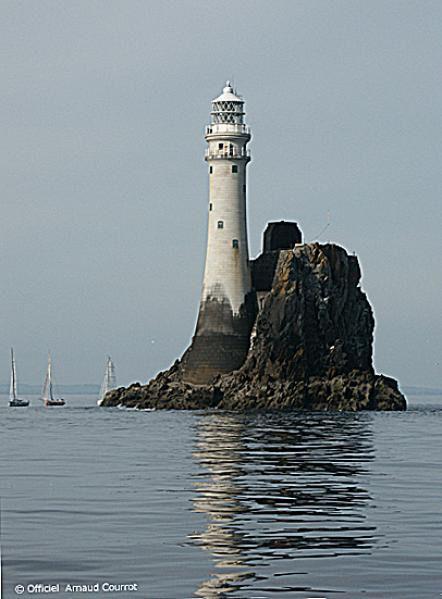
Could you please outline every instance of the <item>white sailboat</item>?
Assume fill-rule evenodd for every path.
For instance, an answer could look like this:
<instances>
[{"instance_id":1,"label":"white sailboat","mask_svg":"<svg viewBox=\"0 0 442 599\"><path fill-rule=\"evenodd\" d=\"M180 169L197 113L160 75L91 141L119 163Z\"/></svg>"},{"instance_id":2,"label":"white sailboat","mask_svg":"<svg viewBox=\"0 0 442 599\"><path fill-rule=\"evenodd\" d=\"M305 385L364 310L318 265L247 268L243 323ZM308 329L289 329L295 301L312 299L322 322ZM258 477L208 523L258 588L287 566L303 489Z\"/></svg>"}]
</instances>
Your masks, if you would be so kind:
<instances>
[{"instance_id":1,"label":"white sailboat","mask_svg":"<svg viewBox=\"0 0 442 599\"><path fill-rule=\"evenodd\" d=\"M116 382L115 367L111 358L108 355L106 366L106 368L102 384L100 390L99 398L96 405L101 405L105 396L107 392L116 387Z\"/></svg>"},{"instance_id":2,"label":"white sailboat","mask_svg":"<svg viewBox=\"0 0 442 599\"><path fill-rule=\"evenodd\" d=\"M54 397L53 391L52 372L52 365L51 356L49 353L48 358L48 362L47 373L45 379L41 398L45 406L64 406L66 401L62 398L58 398Z\"/></svg>"},{"instance_id":3,"label":"white sailboat","mask_svg":"<svg viewBox=\"0 0 442 599\"><path fill-rule=\"evenodd\" d=\"M27 407L29 404L29 400L22 399L18 397L17 390L17 380L16 367L14 353L13 348L11 348L11 378L10 383L9 406L12 407Z\"/></svg>"}]
</instances>

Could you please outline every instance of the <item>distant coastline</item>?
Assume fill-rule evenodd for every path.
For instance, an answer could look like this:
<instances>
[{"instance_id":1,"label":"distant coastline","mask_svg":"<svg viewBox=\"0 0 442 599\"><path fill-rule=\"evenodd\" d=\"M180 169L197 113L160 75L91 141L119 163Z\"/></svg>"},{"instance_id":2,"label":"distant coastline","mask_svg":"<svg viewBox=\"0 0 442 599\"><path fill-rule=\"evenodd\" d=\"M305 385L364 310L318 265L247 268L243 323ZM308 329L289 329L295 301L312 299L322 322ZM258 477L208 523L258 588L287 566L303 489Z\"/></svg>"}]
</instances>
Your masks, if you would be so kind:
<instances>
[{"instance_id":1,"label":"distant coastline","mask_svg":"<svg viewBox=\"0 0 442 599\"><path fill-rule=\"evenodd\" d=\"M403 392L407 395L426 396L442 396L442 388L431 388L415 386L406 386L402 388Z\"/></svg>"},{"instance_id":2,"label":"distant coastline","mask_svg":"<svg viewBox=\"0 0 442 599\"><path fill-rule=\"evenodd\" d=\"M98 395L100 390L100 386L92 384L75 384L71 385L57 385L57 392L63 395ZM40 395L42 391L41 385L24 384L20 383L19 386L19 392L23 395ZM9 394L9 384L2 384L0 387L0 394Z\"/></svg>"}]
</instances>

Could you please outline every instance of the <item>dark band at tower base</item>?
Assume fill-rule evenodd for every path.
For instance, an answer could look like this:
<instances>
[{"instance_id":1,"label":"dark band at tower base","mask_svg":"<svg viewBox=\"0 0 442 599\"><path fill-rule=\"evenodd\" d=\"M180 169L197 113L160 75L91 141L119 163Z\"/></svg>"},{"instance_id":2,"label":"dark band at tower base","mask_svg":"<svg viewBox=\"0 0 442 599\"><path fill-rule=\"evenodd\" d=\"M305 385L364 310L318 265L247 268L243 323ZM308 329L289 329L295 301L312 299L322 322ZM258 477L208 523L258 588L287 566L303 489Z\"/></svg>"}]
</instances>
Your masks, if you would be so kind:
<instances>
[{"instance_id":1,"label":"dark band at tower base","mask_svg":"<svg viewBox=\"0 0 442 599\"><path fill-rule=\"evenodd\" d=\"M211 382L220 374L231 372L237 369L243 364L249 349L251 332L256 316L257 309L255 293L248 293L238 315L234 315L229 300L221 301L212 297L201 303L196 329L191 345L182 357L183 380L196 384L207 384Z\"/></svg>"},{"instance_id":2,"label":"dark band at tower base","mask_svg":"<svg viewBox=\"0 0 442 599\"><path fill-rule=\"evenodd\" d=\"M296 243L302 243L302 234L297 223L282 221L268 224L263 236L263 253L255 260L250 261L253 291L247 295L238 315L234 316L230 302L209 298L201 303L195 332L191 345L182 357L183 381L195 384L210 384L218 375L229 373L241 367L245 360L250 346L250 340L257 313L257 300L270 291L280 251L294 248Z\"/></svg>"},{"instance_id":3,"label":"dark band at tower base","mask_svg":"<svg viewBox=\"0 0 442 599\"><path fill-rule=\"evenodd\" d=\"M244 363L249 347L249 338L232 335L214 334L211 336L201 336L193 338L191 345L182 358L183 374L183 380L190 383L197 384L208 384L214 380L217 375L231 372L239 368Z\"/></svg>"}]
</instances>

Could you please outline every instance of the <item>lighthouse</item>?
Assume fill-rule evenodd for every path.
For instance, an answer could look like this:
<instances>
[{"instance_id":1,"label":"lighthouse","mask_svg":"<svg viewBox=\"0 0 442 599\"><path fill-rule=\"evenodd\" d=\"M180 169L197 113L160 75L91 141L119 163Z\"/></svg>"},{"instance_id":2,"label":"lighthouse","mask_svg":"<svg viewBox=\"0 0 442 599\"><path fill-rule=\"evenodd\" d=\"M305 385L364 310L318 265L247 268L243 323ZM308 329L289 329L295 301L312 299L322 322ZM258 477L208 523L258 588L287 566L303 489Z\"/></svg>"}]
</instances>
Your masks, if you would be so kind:
<instances>
[{"instance_id":1,"label":"lighthouse","mask_svg":"<svg viewBox=\"0 0 442 599\"><path fill-rule=\"evenodd\" d=\"M191 345L182 359L184 379L192 383L203 384L211 382L216 375L232 371L240 367L244 361L249 347L251 330L255 316L256 302L252 289L248 250L246 206L247 187L246 172L250 157L247 145L251 138L250 128L244 122L244 100L236 94L230 82L226 82L221 95L212 100L211 123L206 127L205 136L208 145L205 156L208 167L209 189L207 249L199 311L196 328Z\"/></svg>"}]
</instances>

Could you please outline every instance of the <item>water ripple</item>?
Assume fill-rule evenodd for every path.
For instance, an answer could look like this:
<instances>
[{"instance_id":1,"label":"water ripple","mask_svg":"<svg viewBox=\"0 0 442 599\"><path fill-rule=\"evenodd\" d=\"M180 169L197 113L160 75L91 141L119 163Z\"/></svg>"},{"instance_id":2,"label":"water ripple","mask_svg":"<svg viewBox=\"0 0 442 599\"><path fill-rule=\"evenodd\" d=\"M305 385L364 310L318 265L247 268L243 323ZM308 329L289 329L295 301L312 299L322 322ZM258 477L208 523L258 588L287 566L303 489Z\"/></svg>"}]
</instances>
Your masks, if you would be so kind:
<instances>
[{"instance_id":1,"label":"water ripple","mask_svg":"<svg viewBox=\"0 0 442 599\"><path fill-rule=\"evenodd\" d=\"M191 536L192 541L210 552L214 558L217 569L234 566L234 570L215 574L213 578L203 584L197 593L202 597L210 591L210 597L217 597L244 587L244 580L255 579L255 573L248 571L246 578L237 570L242 567L261 566L277 560L336 557L348 554L370 554L381 537L375 527L366 522L366 513L372 499L365 484L374 455L370 418L365 415L342 415L334 419L327 415L298 414L249 417L232 414L201 415L195 426L196 443L193 455L204 470L195 479L196 496L193 501L195 511L207 514L208 527Z\"/></svg>"}]
</instances>

